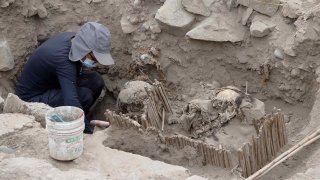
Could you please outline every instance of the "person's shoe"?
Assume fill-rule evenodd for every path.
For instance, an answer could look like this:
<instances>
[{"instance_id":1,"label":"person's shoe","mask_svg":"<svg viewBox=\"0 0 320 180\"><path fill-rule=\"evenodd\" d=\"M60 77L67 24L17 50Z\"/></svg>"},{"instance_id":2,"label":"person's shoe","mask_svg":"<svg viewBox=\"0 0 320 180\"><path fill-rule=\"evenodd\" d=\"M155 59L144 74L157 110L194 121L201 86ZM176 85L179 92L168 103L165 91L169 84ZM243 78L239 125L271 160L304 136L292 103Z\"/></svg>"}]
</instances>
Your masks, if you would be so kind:
<instances>
[{"instance_id":1,"label":"person's shoe","mask_svg":"<svg viewBox=\"0 0 320 180\"><path fill-rule=\"evenodd\" d=\"M98 127L102 129L105 129L109 127L110 125L110 123L105 121L97 120L91 120L90 123L90 125Z\"/></svg>"}]
</instances>

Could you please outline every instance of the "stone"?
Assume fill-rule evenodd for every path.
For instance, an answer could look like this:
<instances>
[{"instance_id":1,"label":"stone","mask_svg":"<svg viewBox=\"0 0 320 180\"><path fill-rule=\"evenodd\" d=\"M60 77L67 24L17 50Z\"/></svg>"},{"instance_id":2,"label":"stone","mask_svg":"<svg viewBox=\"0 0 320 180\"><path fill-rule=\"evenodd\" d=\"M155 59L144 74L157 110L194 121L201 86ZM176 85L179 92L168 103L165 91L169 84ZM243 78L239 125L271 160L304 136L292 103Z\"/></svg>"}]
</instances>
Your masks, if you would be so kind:
<instances>
[{"instance_id":1,"label":"stone","mask_svg":"<svg viewBox=\"0 0 320 180\"><path fill-rule=\"evenodd\" d=\"M15 0L2 0L0 3L0 7L2 8L6 8L7 7L11 4L15 2Z\"/></svg>"},{"instance_id":2,"label":"stone","mask_svg":"<svg viewBox=\"0 0 320 180\"><path fill-rule=\"evenodd\" d=\"M210 11L205 5L203 1L204 0L182 0L182 4L185 9L189 12L195 14L205 16L210 16L211 12Z\"/></svg>"},{"instance_id":3,"label":"stone","mask_svg":"<svg viewBox=\"0 0 320 180\"><path fill-rule=\"evenodd\" d=\"M133 41L136 42L141 42L146 40L147 39L147 35L144 33L135 33L133 37Z\"/></svg>"},{"instance_id":4,"label":"stone","mask_svg":"<svg viewBox=\"0 0 320 180\"><path fill-rule=\"evenodd\" d=\"M135 14L132 14L128 16L127 17L128 20L131 24L136 25L140 22L140 20L139 16Z\"/></svg>"},{"instance_id":5,"label":"stone","mask_svg":"<svg viewBox=\"0 0 320 180\"><path fill-rule=\"evenodd\" d=\"M295 34L292 35L287 38L287 39L283 48L284 49L284 53L288 55L293 57L297 56L295 49L296 45L295 40Z\"/></svg>"},{"instance_id":6,"label":"stone","mask_svg":"<svg viewBox=\"0 0 320 180\"><path fill-rule=\"evenodd\" d=\"M263 23L260 21L255 21L257 22L253 22L250 27L250 30L251 36L258 37L263 37L269 34L270 32L270 31L267 25Z\"/></svg>"},{"instance_id":7,"label":"stone","mask_svg":"<svg viewBox=\"0 0 320 180\"><path fill-rule=\"evenodd\" d=\"M280 4L280 0L238 0L237 3L247 7L250 7L257 11L261 13L269 16L273 16L277 11Z\"/></svg>"},{"instance_id":8,"label":"stone","mask_svg":"<svg viewBox=\"0 0 320 180\"><path fill-rule=\"evenodd\" d=\"M203 177L196 175L194 175L189 177L185 180L209 180L207 178L203 178Z\"/></svg>"},{"instance_id":9,"label":"stone","mask_svg":"<svg viewBox=\"0 0 320 180\"><path fill-rule=\"evenodd\" d=\"M34 3L36 2L32 1L31 2L30 4L25 4L25 8L23 9L21 13L26 17L30 17L36 15L37 13L37 9ZM27 0L26 2L28 2Z\"/></svg>"},{"instance_id":10,"label":"stone","mask_svg":"<svg viewBox=\"0 0 320 180\"><path fill-rule=\"evenodd\" d=\"M11 93L9 93L4 103L3 112L6 113L20 113L29 115L34 116L36 121L41 123L42 126L45 127L46 121L45 116L48 110L54 109L53 108L43 103L31 103L22 101L19 97Z\"/></svg>"},{"instance_id":11,"label":"stone","mask_svg":"<svg viewBox=\"0 0 320 180\"><path fill-rule=\"evenodd\" d=\"M134 0L133 5L136 7L140 5L141 5L141 0Z\"/></svg>"},{"instance_id":12,"label":"stone","mask_svg":"<svg viewBox=\"0 0 320 180\"><path fill-rule=\"evenodd\" d=\"M237 7L238 4L237 3L236 4L237 0L227 0L226 4L230 12L232 8Z\"/></svg>"},{"instance_id":13,"label":"stone","mask_svg":"<svg viewBox=\"0 0 320 180\"><path fill-rule=\"evenodd\" d=\"M15 158L11 158L3 160L0 164L1 168L0 173L2 178L7 179L23 179L27 180L36 179L46 179L50 180L57 179L95 179L99 180L108 179L100 173L93 171L87 171L76 169L68 169L67 171L63 171L57 168L45 160L38 159L32 158L20 157Z\"/></svg>"},{"instance_id":14,"label":"stone","mask_svg":"<svg viewBox=\"0 0 320 180\"><path fill-rule=\"evenodd\" d=\"M46 8L42 5L44 4L40 4L37 8L37 12L39 17L42 18L48 17L47 16L48 14Z\"/></svg>"},{"instance_id":15,"label":"stone","mask_svg":"<svg viewBox=\"0 0 320 180\"><path fill-rule=\"evenodd\" d=\"M3 112L4 100L0 95L0 113L2 113Z\"/></svg>"},{"instance_id":16,"label":"stone","mask_svg":"<svg viewBox=\"0 0 320 180\"><path fill-rule=\"evenodd\" d=\"M12 154L15 153L15 150L6 146L0 146L0 152L8 154Z\"/></svg>"},{"instance_id":17,"label":"stone","mask_svg":"<svg viewBox=\"0 0 320 180\"><path fill-rule=\"evenodd\" d=\"M241 20L242 25L246 25L248 20L253 12L253 9L249 7L250 8L247 8L243 15L242 19Z\"/></svg>"},{"instance_id":18,"label":"stone","mask_svg":"<svg viewBox=\"0 0 320 180\"><path fill-rule=\"evenodd\" d=\"M6 71L10 70L14 68L14 59L9 46L6 40L4 39L0 41L0 71Z\"/></svg>"},{"instance_id":19,"label":"stone","mask_svg":"<svg viewBox=\"0 0 320 180\"><path fill-rule=\"evenodd\" d=\"M161 33L161 29L158 23L154 20L150 22L149 25L150 31L155 34Z\"/></svg>"},{"instance_id":20,"label":"stone","mask_svg":"<svg viewBox=\"0 0 320 180\"><path fill-rule=\"evenodd\" d=\"M151 57L149 54L142 54L140 57L141 60L145 61L152 58Z\"/></svg>"},{"instance_id":21,"label":"stone","mask_svg":"<svg viewBox=\"0 0 320 180\"><path fill-rule=\"evenodd\" d=\"M211 5L212 4L217 1L215 0L203 0L203 2L205 5L205 6L209 8Z\"/></svg>"},{"instance_id":22,"label":"stone","mask_svg":"<svg viewBox=\"0 0 320 180\"><path fill-rule=\"evenodd\" d=\"M145 32L150 29L149 23L147 22L146 22L142 24L141 29L142 32Z\"/></svg>"},{"instance_id":23,"label":"stone","mask_svg":"<svg viewBox=\"0 0 320 180\"><path fill-rule=\"evenodd\" d=\"M219 14L211 13L213 14L209 17L208 17L198 25L187 33L186 36L192 39L202 40L206 41L225 42L229 41L230 42L238 42L243 40L246 30L246 28L239 23L238 22L236 17L232 14L226 13L228 14Z\"/></svg>"},{"instance_id":24,"label":"stone","mask_svg":"<svg viewBox=\"0 0 320 180\"><path fill-rule=\"evenodd\" d=\"M296 68L295 68L291 70L291 73L290 73L292 77L299 77L300 75L300 69Z\"/></svg>"},{"instance_id":25,"label":"stone","mask_svg":"<svg viewBox=\"0 0 320 180\"><path fill-rule=\"evenodd\" d=\"M160 54L160 50L158 48L152 47L150 49L152 55L156 57L158 57Z\"/></svg>"},{"instance_id":26,"label":"stone","mask_svg":"<svg viewBox=\"0 0 320 180\"><path fill-rule=\"evenodd\" d=\"M250 30L251 36L256 37L262 37L266 36L275 29L276 25L270 22L270 21L258 16L255 16L250 27Z\"/></svg>"},{"instance_id":27,"label":"stone","mask_svg":"<svg viewBox=\"0 0 320 180\"><path fill-rule=\"evenodd\" d=\"M191 14L184 10L184 9L182 6L181 0L166 0L162 7L157 11L155 18L159 21L169 26L175 27L177 28L181 28L185 27L189 25L193 22L195 18L194 15Z\"/></svg>"},{"instance_id":28,"label":"stone","mask_svg":"<svg viewBox=\"0 0 320 180\"><path fill-rule=\"evenodd\" d=\"M282 50L278 48L276 48L274 52L274 56L279 59L283 60L284 58L284 54Z\"/></svg>"},{"instance_id":29,"label":"stone","mask_svg":"<svg viewBox=\"0 0 320 180\"><path fill-rule=\"evenodd\" d=\"M253 124L253 120L255 119L259 119L265 116L265 104L261 101L255 98L254 98L252 103L251 103L249 107L248 106L246 107L241 108L241 110L243 114L244 115L246 120L249 124Z\"/></svg>"},{"instance_id":30,"label":"stone","mask_svg":"<svg viewBox=\"0 0 320 180\"><path fill-rule=\"evenodd\" d=\"M128 34L132 33L138 29L139 27L138 25L134 25L130 23L126 16L122 16L120 23L121 23L121 26L123 33Z\"/></svg>"},{"instance_id":31,"label":"stone","mask_svg":"<svg viewBox=\"0 0 320 180\"><path fill-rule=\"evenodd\" d=\"M35 117L27 115L16 113L3 113L5 114L0 114L0 137L3 136L7 135L10 133L12 133L20 130L26 127L30 127L30 124L32 127L32 125L35 121Z\"/></svg>"},{"instance_id":32,"label":"stone","mask_svg":"<svg viewBox=\"0 0 320 180\"><path fill-rule=\"evenodd\" d=\"M302 13L301 6L302 8L302 1L300 0L288 0L290 1L286 1L283 3L282 14L285 17L293 18L294 19L299 17Z\"/></svg>"}]
</instances>

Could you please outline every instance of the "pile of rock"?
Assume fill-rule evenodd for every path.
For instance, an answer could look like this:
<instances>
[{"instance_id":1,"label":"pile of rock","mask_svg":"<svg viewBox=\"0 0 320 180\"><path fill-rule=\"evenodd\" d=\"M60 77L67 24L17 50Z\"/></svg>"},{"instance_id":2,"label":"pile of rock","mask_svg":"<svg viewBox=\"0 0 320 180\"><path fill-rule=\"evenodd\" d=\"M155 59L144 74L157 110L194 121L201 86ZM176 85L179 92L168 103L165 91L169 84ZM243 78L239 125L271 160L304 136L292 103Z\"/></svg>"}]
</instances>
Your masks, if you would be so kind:
<instances>
[{"instance_id":1,"label":"pile of rock","mask_svg":"<svg viewBox=\"0 0 320 180\"><path fill-rule=\"evenodd\" d=\"M6 40L7 39L4 39L0 40L0 71L6 71L10 70L14 68L14 59L9 46Z\"/></svg>"},{"instance_id":2,"label":"pile of rock","mask_svg":"<svg viewBox=\"0 0 320 180\"><path fill-rule=\"evenodd\" d=\"M206 0L167 0L161 8L157 12L155 18L165 25L177 28L186 28L192 25L197 16L201 16L204 20L194 25L194 26L190 31L186 33L186 36L192 39L221 42L236 42L244 40L246 29L243 25L246 25L249 18L255 12L269 16L273 16L277 12L280 2L279 0L237 0L239 1L231 0L226 3L222 2L217 2ZM250 28L251 35L255 37L263 37L269 34L274 29L275 25L260 19L258 20L254 20ZM247 8L245 12L230 10L234 7L239 7L239 9ZM242 18L240 24L239 20L240 15Z\"/></svg>"}]
</instances>

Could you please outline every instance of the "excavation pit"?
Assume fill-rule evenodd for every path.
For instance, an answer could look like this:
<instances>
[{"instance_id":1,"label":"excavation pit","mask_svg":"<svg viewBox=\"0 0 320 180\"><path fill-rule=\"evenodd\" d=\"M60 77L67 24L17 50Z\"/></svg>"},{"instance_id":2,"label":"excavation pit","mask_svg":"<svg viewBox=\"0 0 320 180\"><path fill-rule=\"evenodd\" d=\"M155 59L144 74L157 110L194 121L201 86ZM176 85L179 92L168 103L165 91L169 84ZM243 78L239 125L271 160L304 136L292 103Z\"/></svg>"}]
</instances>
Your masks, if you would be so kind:
<instances>
[{"instance_id":1,"label":"excavation pit","mask_svg":"<svg viewBox=\"0 0 320 180\"><path fill-rule=\"evenodd\" d=\"M265 114L260 118L251 118L249 123L248 118L245 118L243 113L237 114L234 118L222 123L201 136L195 137L181 120L170 120L170 115L175 114L164 87L160 82L156 81L153 85L153 90L145 89L148 97L144 104L144 113L140 115L141 119L129 114L118 114L108 109L105 114L107 119L113 125L109 132L109 137L104 141L104 145L113 148L150 157L150 158L187 167L196 173L201 172L201 167L206 166L213 168L221 168L225 169L224 173L231 175L231 172L242 177L247 177L257 171L277 156L288 142L288 115L284 115L282 111L274 107L271 111L269 109L269 115ZM248 95L246 102L251 98L251 102L260 101ZM210 105L215 106L216 97L211 100L203 100L210 101ZM234 87L227 87L221 90L228 90L234 89ZM206 176L211 177L210 173L204 173ZM187 111L185 106L182 111ZM199 111L203 113L200 106ZM217 113L220 115L226 115L222 113ZM235 98L235 102L240 100ZM268 109L271 104L267 104ZM180 112L180 117L184 115ZM239 89L236 90L241 93ZM188 108L190 108L190 102Z\"/></svg>"}]
</instances>

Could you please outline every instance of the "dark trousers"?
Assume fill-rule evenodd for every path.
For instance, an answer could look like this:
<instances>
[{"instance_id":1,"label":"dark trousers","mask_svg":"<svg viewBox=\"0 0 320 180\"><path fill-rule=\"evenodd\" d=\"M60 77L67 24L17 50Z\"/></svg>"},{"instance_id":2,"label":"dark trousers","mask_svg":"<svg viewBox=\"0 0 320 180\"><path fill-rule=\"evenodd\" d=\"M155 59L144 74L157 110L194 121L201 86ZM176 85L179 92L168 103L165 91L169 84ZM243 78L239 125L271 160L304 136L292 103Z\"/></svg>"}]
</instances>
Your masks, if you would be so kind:
<instances>
[{"instance_id":1,"label":"dark trousers","mask_svg":"<svg viewBox=\"0 0 320 180\"><path fill-rule=\"evenodd\" d=\"M77 81L77 85L79 87L77 88L79 100L83 109L86 115L87 114L89 113L90 108L97 99L105 86L104 80L102 78L98 73L90 71L84 71L79 77ZM63 95L61 89L51 89L40 95L34 97L27 101L32 102L41 102L49 105L52 107L56 107L65 105L64 104ZM93 133L93 129L90 125L90 117L86 116L85 119L85 128L84 133L92 134Z\"/></svg>"}]
</instances>

